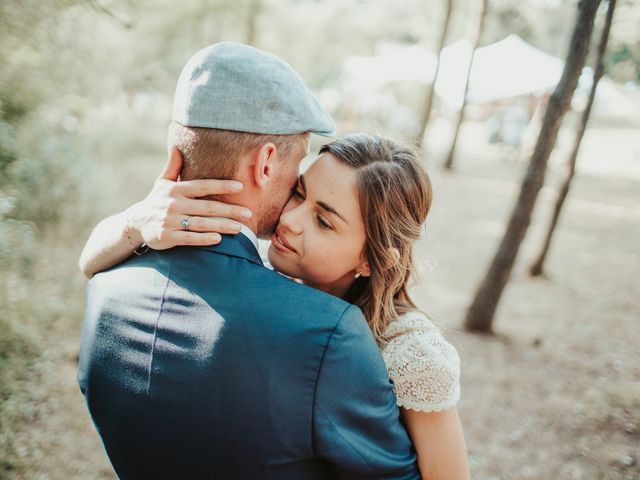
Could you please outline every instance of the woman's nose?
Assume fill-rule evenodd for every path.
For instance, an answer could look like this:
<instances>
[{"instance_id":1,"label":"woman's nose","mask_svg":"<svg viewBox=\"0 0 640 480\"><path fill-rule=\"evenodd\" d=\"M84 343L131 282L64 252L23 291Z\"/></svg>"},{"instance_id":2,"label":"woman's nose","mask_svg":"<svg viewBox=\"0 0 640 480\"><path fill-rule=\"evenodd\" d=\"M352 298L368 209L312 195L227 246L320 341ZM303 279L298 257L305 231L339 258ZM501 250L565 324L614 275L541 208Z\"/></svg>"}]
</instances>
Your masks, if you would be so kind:
<instances>
[{"instance_id":1,"label":"woman's nose","mask_svg":"<svg viewBox=\"0 0 640 480\"><path fill-rule=\"evenodd\" d=\"M280 224L293 234L298 235L302 233L303 229L300 217L301 211L302 210L301 206L295 206L290 208L285 208L281 215L280 220Z\"/></svg>"}]
</instances>

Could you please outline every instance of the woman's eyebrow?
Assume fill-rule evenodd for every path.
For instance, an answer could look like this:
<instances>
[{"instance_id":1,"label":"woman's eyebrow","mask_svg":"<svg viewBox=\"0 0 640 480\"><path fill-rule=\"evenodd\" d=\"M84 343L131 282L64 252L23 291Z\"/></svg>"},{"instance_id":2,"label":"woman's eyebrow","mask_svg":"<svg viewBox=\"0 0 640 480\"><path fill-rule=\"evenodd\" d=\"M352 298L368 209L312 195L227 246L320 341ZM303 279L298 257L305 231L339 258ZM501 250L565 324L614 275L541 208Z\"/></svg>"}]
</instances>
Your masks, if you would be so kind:
<instances>
[{"instance_id":1,"label":"woman's eyebrow","mask_svg":"<svg viewBox=\"0 0 640 480\"><path fill-rule=\"evenodd\" d=\"M332 207L324 202L318 201L317 200L316 204L326 211L334 214L347 224L348 224L348 221L342 216ZM302 190L306 192L306 188L305 184L304 177L305 176L301 175L299 177L299 182L301 186Z\"/></svg>"},{"instance_id":2,"label":"woman's eyebrow","mask_svg":"<svg viewBox=\"0 0 640 480\"><path fill-rule=\"evenodd\" d=\"M317 205L321 207L323 209L338 216L341 220L348 224L347 220L342 216L333 208L327 204L323 202L319 201L316 201Z\"/></svg>"}]
</instances>

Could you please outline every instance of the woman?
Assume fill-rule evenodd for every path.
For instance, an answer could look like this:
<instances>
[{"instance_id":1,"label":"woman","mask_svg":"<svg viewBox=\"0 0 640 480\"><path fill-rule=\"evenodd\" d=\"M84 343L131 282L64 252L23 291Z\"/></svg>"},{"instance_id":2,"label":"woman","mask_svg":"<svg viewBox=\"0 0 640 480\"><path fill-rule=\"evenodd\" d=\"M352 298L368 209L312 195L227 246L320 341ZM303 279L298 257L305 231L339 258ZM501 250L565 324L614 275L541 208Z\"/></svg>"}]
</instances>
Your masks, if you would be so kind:
<instances>
[{"instance_id":1,"label":"woman","mask_svg":"<svg viewBox=\"0 0 640 480\"><path fill-rule=\"evenodd\" d=\"M407 285L413 269L413 244L419 237L431 205L432 193L429 179L414 151L385 138L358 134L345 137L322 147L318 158L300 178L282 212L268 252L270 263L279 272L313 287L342 298L360 307L379 345L395 390L401 413L417 453L421 476L426 479L467 479L469 475L464 439L456 407L459 396L459 359L454 347L448 343L425 315L417 309L408 292ZM159 242L164 239L165 245L151 245L155 248L167 248L176 244L215 243L210 236L181 230L176 219L187 217L152 207L148 201L144 208L136 207L136 213L128 219L125 213L107 220L94 231L81 257L81 268L88 275L119 262L141 241ZM206 227L199 217L200 230L215 229L224 233L240 231L238 225L213 219ZM242 208L213 203L217 213L241 218ZM170 203L170 183L165 178L159 185L167 191L157 197L161 206ZM196 182L187 182L185 193L194 197L204 194ZM174 164L166 176L176 178L180 167ZM101 236L106 224L114 233L111 237ZM229 184L219 184L219 193L229 192ZM185 197L173 202L179 206L186 206ZM155 226L155 234L144 233L149 226ZM166 239L188 233L192 236Z\"/></svg>"}]
</instances>

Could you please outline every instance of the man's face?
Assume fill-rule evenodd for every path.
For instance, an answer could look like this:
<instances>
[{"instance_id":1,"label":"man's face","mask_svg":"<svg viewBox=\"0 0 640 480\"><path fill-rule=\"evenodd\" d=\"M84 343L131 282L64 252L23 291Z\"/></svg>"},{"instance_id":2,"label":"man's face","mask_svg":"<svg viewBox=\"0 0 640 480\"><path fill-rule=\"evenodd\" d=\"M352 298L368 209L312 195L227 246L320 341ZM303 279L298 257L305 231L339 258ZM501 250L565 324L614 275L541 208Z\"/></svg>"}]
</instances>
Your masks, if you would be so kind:
<instances>
[{"instance_id":1,"label":"man's face","mask_svg":"<svg viewBox=\"0 0 640 480\"><path fill-rule=\"evenodd\" d=\"M300 163L309 152L309 139L307 137L292 149L288 157L278 159L277 164L278 170L274 178L274 182L269 194L264 203L261 214L257 233L260 238L269 239L274 232L281 212L291 195L292 190L296 185L298 180Z\"/></svg>"}]
</instances>

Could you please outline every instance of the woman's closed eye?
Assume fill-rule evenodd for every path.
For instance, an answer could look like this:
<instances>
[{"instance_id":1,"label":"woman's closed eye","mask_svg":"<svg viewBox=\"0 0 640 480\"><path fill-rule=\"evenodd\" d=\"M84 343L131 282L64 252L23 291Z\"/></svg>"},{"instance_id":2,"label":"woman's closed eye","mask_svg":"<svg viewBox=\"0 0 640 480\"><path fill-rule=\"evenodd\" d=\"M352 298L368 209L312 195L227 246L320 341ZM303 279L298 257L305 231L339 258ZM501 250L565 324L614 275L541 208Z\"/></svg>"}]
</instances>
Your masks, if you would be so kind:
<instances>
[{"instance_id":1,"label":"woman's closed eye","mask_svg":"<svg viewBox=\"0 0 640 480\"><path fill-rule=\"evenodd\" d=\"M333 230L334 228L332 224L321 215L317 213L316 217L316 221L320 228L327 230ZM300 187L295 187L291 189L291 198L299 202L303 202L305 199L304 193L298 189Z\"/></svg>"},{"instance_id":2,"label":"woman's closed eye","mask_svg":"<svg viewBox=\"0 0 640 480\"><path fill-rule=\"evenodd\" d=\"M318 214L316 217L316 219L320 228L330 230L334 229L333 228L333 226L326 220L320 215Z\"/></svg>"}]
</instances>

